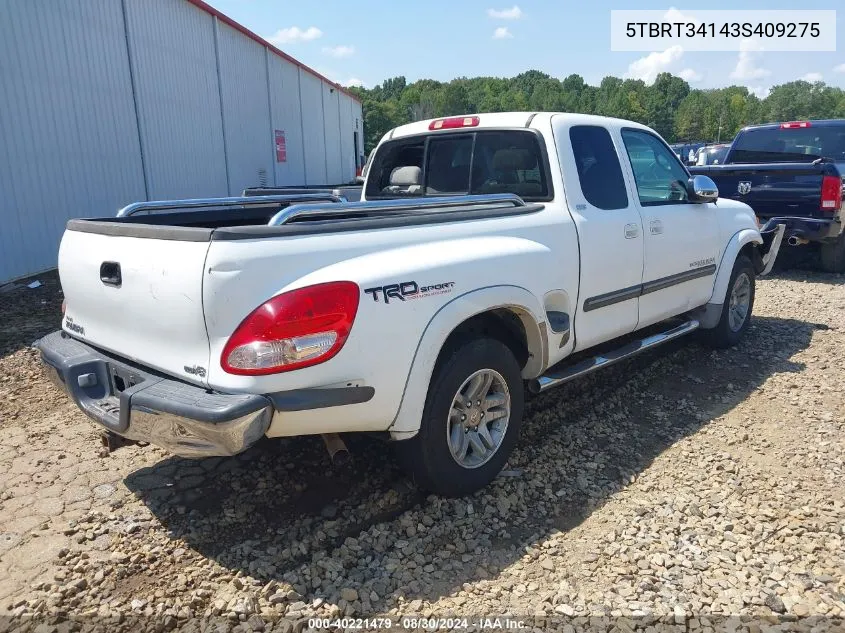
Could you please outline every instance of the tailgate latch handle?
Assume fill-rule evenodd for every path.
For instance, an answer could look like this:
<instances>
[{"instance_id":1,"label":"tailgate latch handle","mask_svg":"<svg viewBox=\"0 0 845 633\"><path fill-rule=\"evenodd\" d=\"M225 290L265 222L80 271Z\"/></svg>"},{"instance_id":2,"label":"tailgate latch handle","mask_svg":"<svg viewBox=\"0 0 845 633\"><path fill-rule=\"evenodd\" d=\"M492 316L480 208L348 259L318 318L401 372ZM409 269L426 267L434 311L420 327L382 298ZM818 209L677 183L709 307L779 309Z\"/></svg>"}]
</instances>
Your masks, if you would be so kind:
<instances>
[{"instance_id":1,"label":"tailgate latch handle","mask_svg":"<svg viewBox=\"0 0 845 633\"><path fill-rule=\"evenodd\" d=\"M118 262L107 262L102 263L100 267L100 279L104 284L118 287L121 285L122 281L120 265Z\"/></svg>"}]
</instances>

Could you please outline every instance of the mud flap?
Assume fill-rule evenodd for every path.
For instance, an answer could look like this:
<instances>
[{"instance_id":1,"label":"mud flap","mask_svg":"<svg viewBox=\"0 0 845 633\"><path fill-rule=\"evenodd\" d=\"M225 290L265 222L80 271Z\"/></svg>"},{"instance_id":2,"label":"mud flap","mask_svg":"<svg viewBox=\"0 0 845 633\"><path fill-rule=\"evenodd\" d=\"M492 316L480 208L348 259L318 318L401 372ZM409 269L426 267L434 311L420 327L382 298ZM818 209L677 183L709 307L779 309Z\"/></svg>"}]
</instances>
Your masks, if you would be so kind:
<instances>
[{"instance_id":1,"label":"mud flap","mask_svg":"<svg viewBox=\"0 0 845 633\"><path fill-rule=\"evenodd\" d=\"M770 227L768 224L761 230L761 236L763 239L763 244L757 249L759 254L761 251L760 262L754 262L756 268L762 264L762 269L757 269L757 274L761 277L767 275L771 272L780 249L786 227L786 224L781 223Z\"/></svg>"}]
</instances>

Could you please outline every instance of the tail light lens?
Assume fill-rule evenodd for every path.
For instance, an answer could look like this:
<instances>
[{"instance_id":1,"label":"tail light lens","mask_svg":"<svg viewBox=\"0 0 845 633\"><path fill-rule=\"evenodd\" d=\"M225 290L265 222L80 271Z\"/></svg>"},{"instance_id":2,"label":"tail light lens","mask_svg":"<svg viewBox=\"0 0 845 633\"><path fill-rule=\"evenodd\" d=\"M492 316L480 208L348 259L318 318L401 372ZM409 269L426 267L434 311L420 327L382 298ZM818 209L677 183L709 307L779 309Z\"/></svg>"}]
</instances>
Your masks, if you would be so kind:
<instances>
[{"instance_id":1,"label":"tail light lens","mask_svg":"<svg viewBox=\"0 0 845 633\"><path fill-rule=\"evenodd\" d=\"M843 182L839 177L827 175L823 177L820 209L825 212L834 213L839 210L842 203L842 194Z\"/></svg>"},{"instance_id":2,"label":"tail light lens","mask_svg":"<svg viewBox=\"0 0 845 633\"><path fill-rule=\"evenodd\" d=\"M221 355L221 366L227 373L241 375L263 375L279 373L314 365L327 361L339 352L347 340L358 309L360 292L356 283L344 281L313 285L277 295L257 308L244 319L227 342Z\"/></svg>"}]
</instances>

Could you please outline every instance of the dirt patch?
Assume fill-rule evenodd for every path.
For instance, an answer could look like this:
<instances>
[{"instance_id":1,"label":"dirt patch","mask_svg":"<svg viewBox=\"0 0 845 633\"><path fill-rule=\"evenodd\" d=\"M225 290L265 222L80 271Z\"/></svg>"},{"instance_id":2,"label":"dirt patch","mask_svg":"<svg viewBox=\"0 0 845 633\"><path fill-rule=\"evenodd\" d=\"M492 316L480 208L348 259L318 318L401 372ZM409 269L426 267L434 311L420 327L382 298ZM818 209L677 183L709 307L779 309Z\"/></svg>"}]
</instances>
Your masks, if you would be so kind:
<instances>
[{"instance_id":1,"label":"dirt patch","mask_svg":"<svg viewBox=\"0 0 845 633\"><path fill-rule=\"evenodd\" d=\"M40 376L36 355L26 348L32 340L58 326L60 296L55 284L0 296L0 313L5 323L0 381L0 623L35 623L58 613L73 614L114 631L178 629L220 617L225 631L261 630L263 621L347 615L515 614L559 618L593 617L620 630L659 621L690 631L705 619L741 615L747 625L816 618L805 627L821 631L840 626L845 612L845 403L842 361L845 356L845 277L797 269L759 283L753 328L737 348L713 352L691 337L527 401L524 434L501 476L483 491L462 500L422 495L400 474L387 445L367 438L351 438L353 464L342 469L331 465L318 438L263 441L239 457L196 461L172 458L156 447L128 446L102 457L94 425Z\"/></svg>"},{"instance_id":2,"label":"dirt patch","mask_svg":"<svg viewBox=\"0 0 845 633\"><path fill-rule=\"evenodd\" d=\"M48 383L37 361L38 353L29 347L35 340L59 328L62 297L58 276L54 271L5 286L0 293L0 428L34 411L52 409L62 401ZM30 289L26 285L36 281L41 284L38 288Z\"/></svg>"}]
</instances>

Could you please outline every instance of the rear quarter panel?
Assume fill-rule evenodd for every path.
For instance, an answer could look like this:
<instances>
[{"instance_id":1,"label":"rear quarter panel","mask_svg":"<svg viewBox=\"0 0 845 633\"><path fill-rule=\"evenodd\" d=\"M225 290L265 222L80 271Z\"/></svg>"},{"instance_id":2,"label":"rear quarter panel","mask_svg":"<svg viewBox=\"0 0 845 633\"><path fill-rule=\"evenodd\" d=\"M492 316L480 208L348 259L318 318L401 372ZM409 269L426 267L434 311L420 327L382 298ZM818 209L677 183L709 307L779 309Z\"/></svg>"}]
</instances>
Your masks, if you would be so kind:
<instances>
[{"instance_id":1,"label":"rear quarter panel","mask_svg":"<svg viewBox=\"0 0 845 633\"><path fill-rule=\"evenodd\" d=\"M501 285L525 286L541 306L543 293L556 286L550 276L567 277L556 252L539 236L551 234L541 226L525 228L526 215L509 218L403 229L304 237L213 242L209 252L204 297L211 354L209 385L220 390L265 393L350 383L374 387L375 395L371 402L343 407L340 430L385 430L395 418L422 334L436 313L456 297L479 288ZM354 280L361 290L359 309L348 340L338 355L323 364L294 371L259 377L228 375L220 367L220 356L227 339L250 311L276 294L304 286L335 280ZM383 286L413 282L419 288L442 285L403 300L388 297L386 302ZM320 433L331 427L332 409L296 415L323 420ZM549 222L551 209L537 212L529 223ZM571 287L577 289L577 262L574 264Z\"/></svg>"}]
</instances>

